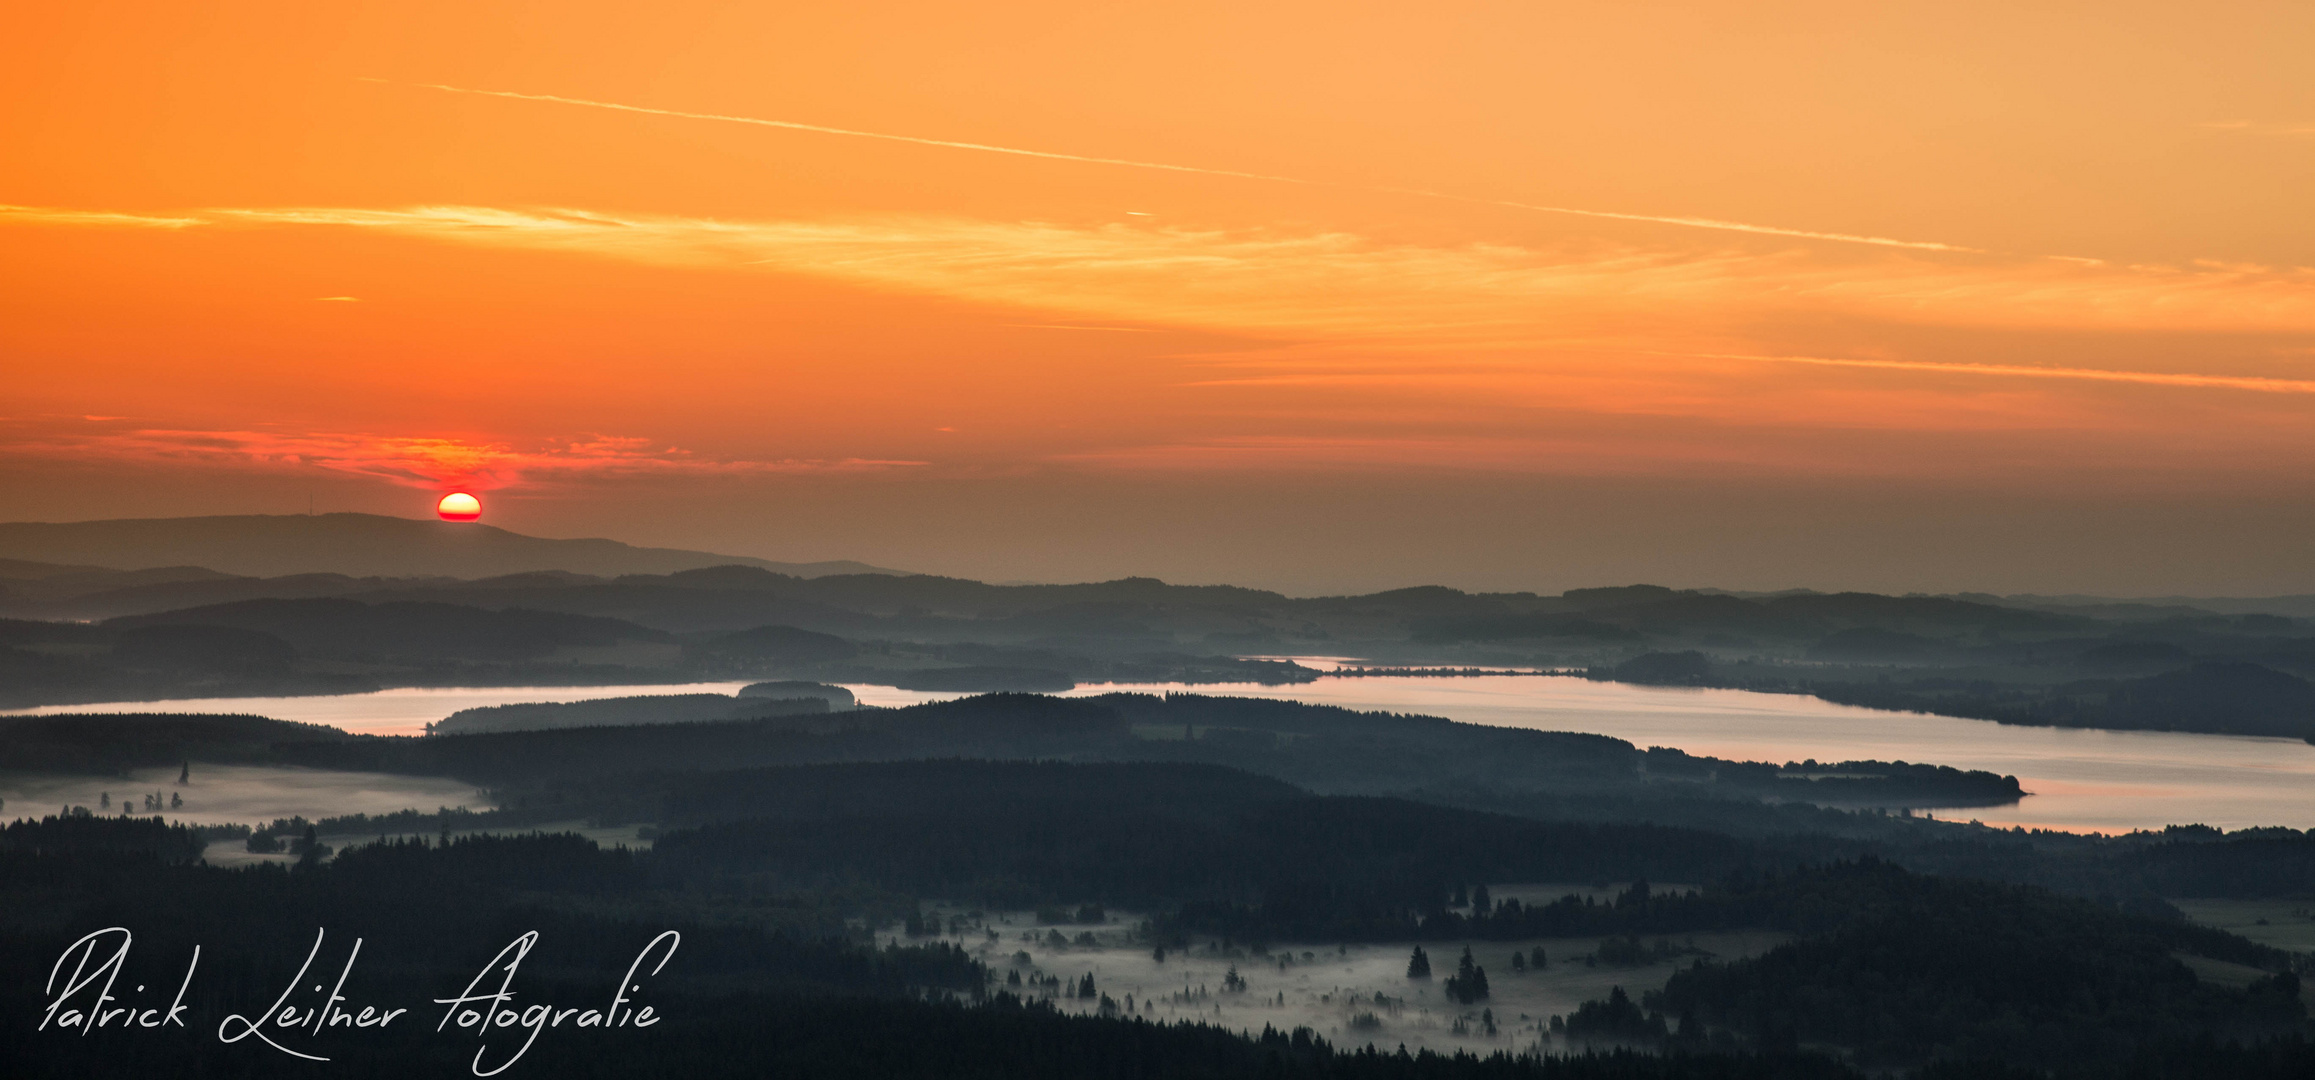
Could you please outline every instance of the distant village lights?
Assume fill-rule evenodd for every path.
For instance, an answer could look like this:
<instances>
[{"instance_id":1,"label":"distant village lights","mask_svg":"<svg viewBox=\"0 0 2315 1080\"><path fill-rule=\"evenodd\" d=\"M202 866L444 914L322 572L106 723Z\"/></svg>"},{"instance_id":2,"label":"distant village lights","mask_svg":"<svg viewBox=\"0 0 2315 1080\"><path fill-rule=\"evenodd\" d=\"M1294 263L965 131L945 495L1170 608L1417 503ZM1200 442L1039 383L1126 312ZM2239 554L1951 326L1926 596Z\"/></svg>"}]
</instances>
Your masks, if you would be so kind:
<instances>
[{"instance_id":1,"label":"distant village lights","mask_svg":"<svg viewBox=\"0 0 2315 1080\"><path fill-rule=\"evenodd\" d=\"M469 522L479 519L482 509L479 499L473 495L465 492L453 492L442 497L437 506L437 513L444 521Z\"/></svg>"}]
</instances>

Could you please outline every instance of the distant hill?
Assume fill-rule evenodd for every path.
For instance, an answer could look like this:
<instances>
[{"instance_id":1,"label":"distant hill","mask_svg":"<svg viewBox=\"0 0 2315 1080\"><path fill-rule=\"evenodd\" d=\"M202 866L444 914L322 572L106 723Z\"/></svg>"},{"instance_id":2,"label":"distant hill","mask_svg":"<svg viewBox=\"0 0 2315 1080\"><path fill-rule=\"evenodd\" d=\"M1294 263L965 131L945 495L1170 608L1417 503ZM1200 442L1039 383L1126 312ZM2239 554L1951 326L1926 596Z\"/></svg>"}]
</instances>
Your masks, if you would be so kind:
<instances>
[{"instance_id":1,"label":"distant hill","mask_svg":"<svg viewBox=\"0 0 2315 1080\"><path fill-rule=\"evenodd\" d=\"M2209 612L2233 615L2271 615L2296 618L2315 617L2315 594L2284 595L2265 597L2216 597L2170 596L2131 598L2115 598L2075 594L2061 595L2020 594L1990 599L1978 594L1962 594L1961 598L2032 608L2081 611L2107 618L2152 620L2199 612Z\"/></svg>"},{"instance_id":2,"label":"distant hill","mask_svg":"<svg viewBox=\"0 0 2315 1080\"><path fill-rule=\"evenodd\" d=\"M790 563L678 549L643 548L605 539L544 539L487 526L354 513L302 516L231 516L113 520L65 523L0 523L0 566L10 561L66 565L22 576L43 577L96 567L130 570L167 567L203 567L226 574L261 576L325 573L364 577L448 577L469 579L538 571L564 571L588 575L665 574L720 565L744 565L807 578L838 574L899 573L851 561Z\"/></svg>"}]
</instances>

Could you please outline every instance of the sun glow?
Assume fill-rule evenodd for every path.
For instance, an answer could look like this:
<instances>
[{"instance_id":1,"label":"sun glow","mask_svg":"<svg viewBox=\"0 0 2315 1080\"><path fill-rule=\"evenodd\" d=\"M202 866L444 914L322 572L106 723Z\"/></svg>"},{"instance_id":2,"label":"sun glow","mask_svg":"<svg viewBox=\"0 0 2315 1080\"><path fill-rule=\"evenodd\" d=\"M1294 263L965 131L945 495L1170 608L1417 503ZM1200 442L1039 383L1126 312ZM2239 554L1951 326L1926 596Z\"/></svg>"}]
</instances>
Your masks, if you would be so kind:
<instances>
[{"instance_id":1,"label":"sun glow","mask_svg":"<svg viewBox=\"0 0 2315 1080\"><path fill-rule=\"evenodd\" d=\"M442 497L437 506L437 513L444 521L469 522L479 519L482 509L480 502L474 495L463 492L453 492Z\"/></svg>"},{"instance_id":2,"label":"sun glow","mask_svg":"<svg viewBox=\"0 0 2315 1080\"><path fill-rule=\"evenodd\" d=\"M2297 527L2248 525L2315 508L2315 236L2298 191L2315 105L2300 93L2306 4L2215 21L2179 5L2102 5L2094 34L2036 4L1733 5L1668 21L1650 5L1448 4L1445 17L1390 4L1108 5L792 5L670 0L646 19L604 0L247 5L37 5L0 37L0 289L0 504L27 521L332 506L404 513L425 494L523 493L501 525L773 556L793 545L967 576L1095 575L1166 574L1245 584L1261 550L1325 593L1398 583L1409 557L1379 530L1350 529L1312 552L1304 510L1450 540L1389 507L1400 497L1502 507L1451 531L1490 589L1582 585L1693 557L1731 588L1687 490L1725 492L1729 518L1816 537L1857 572L1895 560L1881 508L2011 507L2014 526L1961 528L1986 561L1937 547L1887 587L1982 587L2039 537L2055 561L2015 589L2144 590L2144 566L2278 575L2258 591L2309 592ZM2056 510L2115 553L2115 584L2090 589L2042 516ZM1759 546L1760 588L1830 582L1825 559L1780 541ZM1140 508L1208 543L1184 544L1059 492ZM2177 560L2182 529L2241 555ZM946 526L966 506L988 522L969 537ZM1059 514L1063 531L1026 530L1021 513Z\"/></svg>"}]
</instances>

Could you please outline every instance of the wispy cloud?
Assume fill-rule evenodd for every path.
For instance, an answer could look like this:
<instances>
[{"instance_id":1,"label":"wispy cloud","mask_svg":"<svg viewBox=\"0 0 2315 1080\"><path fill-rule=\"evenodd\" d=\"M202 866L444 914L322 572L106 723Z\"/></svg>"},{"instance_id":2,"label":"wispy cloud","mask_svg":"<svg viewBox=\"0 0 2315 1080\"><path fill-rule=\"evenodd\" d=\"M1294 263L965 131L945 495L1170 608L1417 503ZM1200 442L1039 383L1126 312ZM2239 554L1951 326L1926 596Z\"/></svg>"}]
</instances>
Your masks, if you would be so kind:
<instances>
[{"instance_id":1,"label":"wispy cloud","mask_svg":"<svg viewBox=\"0 0 2315 1080\"><path fill-rule=\"evenodd\" d=\"M2199 126L2206 129L2260 136L2293 138L2304 137L2315 137L2315 122L2265 122L2238 119L2202 122Z\"/></svg>"},{"instance_id":2,"label":"wispy cloud","mask_svg":"<svg viewBox=\"0 0 2315 1080\"><path fill-rule=\"evenodd\" d=\"M1037 324L1014 323L1005 325L1010 328L1079 331L1121 332L1126 333L1157 333L1162 331L1151 328L1066 324Z\"/></svg>"},{"instance_id":3,"label":"wispy cloud","mask_svg":"<svg viewBox=\"0 0 2315 1080\"><path fill-rule=\"evenodd\" d=\"M1673 440L1603 439L1596 437L1408 436L1357 437L1250 435L1131 446L1058 455L1052 460L1065 464L1137 471L1331 471L1345 468L1472 472L1545 472L1585 475L1635 475L1659 471L1667 464L1696 465L1710 458L1722 465L1768 464L1744 459L1758 456L1758 449L1700 446ZM1806 461L1777 461L1776 465L1785 471Z\"/></svg>"},{"instance_id":4,"label":"wispy cloud","mask_svg":"<svg viewBox=\"0 0 2315 1080\"><path fill-rule=\"evenodd\" d=\"M1060 161L1415 196L1544 213L1791 238L1943 252L1976 252L1981 249L1952 244L1736 222L1706 217L1605 211L1469 196L1418 188L1363 185L1216 168L1028 149L973 142L841 128L794 121L647 107L547 94L466 88L442 84L409 84L420 88L452 93L566 105L648 115L739 124L812 133Z\"/></svg>"},{"instance_id":5,"label":"wispy cloud","mask_svg":"<svg viewBox=\"0 0 2315 1080\"><path fill-rule=\"evenodd\" d=\"M280 225L352 227L471 244L557 250L659 264L749 266L1123 322L1260 333L1345 334L1426 344L1559 340L1607 320L1650 319L1680 309L1684 322L1792 313L1828 314L1928 324L2115 331L2315 332L2315 270L2224 265L2121 266L2043 259L1928 260L1893 252L1867 260L1817 258L1806 252L1672 251L1595 243L1539 248L1494 244L1431 246L1378 243L1353 234L1198 230L1118 223L1088 226L943 218L891 218L857 221L736 221L558 210L441 206L400 209L290 208L209 211L216 219Z\"/></svg>"},{"instance_id":6,"label":"wispy cloud","mask_svg":"<svg viewBox=\"0 0 2315 1080\"><path fill-rule=\"evenodd\" d=\"M1614 355L1649 350L1777 362L1986 377L2090 380L2191 389L2301 393L2305 380L2240 372L2103 370L2090 367L1936 363L1903 355L1850 360L1787 347L1746 348L1756 326L1782 319L2035 332L2315 336L2315 269L2210 263L2134 266L2054 259L1928 258L1909 253L1650 249L1595 242L1548 247L1385 243L1346 233L1202 230L1137 223L1082 225L922 217L835 221L742 221L549 209L431 206L394 209L309 207L216 209L187 214L189 220L267 228L346 228L447 243L559 252L639 263L802 275L1039 313L1004 325L1111 331L1181 328L1240 335L1275 343L1249 365L1289 373L1340 364L1348 352L1369 368L1397 366L1437 381L1448 362L1531 364L1538 355L1577 356L1596 367Z\"/></svg>"},{"instance_id":7,"label":"wispy cloud","mask_svg":"<svg viewBox=\"0 0 2315 1080\"><path fill-rule=\"evenodd\" d=\"M1703 353L1686 355L1704 358L1787 364L1925 372L1950 375L2098 381L2161 386L2226 389L2285 394L2315 394L2315 380L2065 367L1928 362L1884 359Z\"/></svg>"},{"instance_id":8,"label":"wispy cloud","mask_svg":"<svg viewBox=\"0 0 2315 1080\"><path fill-rule=\"evenodd\" d=\"M0 224L40 226L109 227L176 229L207 224L208 220L201 217L148 215L118 212L8 205L0 205Z\"/></svg>"},{"instance_id":9,"label":"wispy cloud","mask_svg":"<svg viewBox=\"0 0 2315 1080\"><path fill-rule=\"evenodd\" d=\"M425 488L452 485L485 490L522 482L533 484L639 476L728 475L858 472L924 466L922 461L839 459L738 460L707 457L642 438L598 435L528 447L455 438L347 433L147 428L111 432L23 433L0 440L0 449L12 456L61 456L78 460L103 459L142 463L261 469L317 469Z\"/></svg>"},{"instance_id":10,"label":"wispy cloud","mask_svg":"<svg viewBox=\"0 0 2315 1080\"><path fill-rule=\"evenodd\" d=\"M1587 430L1558 435L1466 434L1353 436L1248 435L1139 445L1059 455L1052 459L1059 464L1134 472L1388 472L1526 474L1613 477L1660 475L1672 471L1720 477L1743 475L1887 476L1920 471L1919 464L1896 457L1824 453L1821 447L1760 439L1732 440L1710 430L1669 431L1657 426L1618 430Z\"/></svg>"}]
</instances>

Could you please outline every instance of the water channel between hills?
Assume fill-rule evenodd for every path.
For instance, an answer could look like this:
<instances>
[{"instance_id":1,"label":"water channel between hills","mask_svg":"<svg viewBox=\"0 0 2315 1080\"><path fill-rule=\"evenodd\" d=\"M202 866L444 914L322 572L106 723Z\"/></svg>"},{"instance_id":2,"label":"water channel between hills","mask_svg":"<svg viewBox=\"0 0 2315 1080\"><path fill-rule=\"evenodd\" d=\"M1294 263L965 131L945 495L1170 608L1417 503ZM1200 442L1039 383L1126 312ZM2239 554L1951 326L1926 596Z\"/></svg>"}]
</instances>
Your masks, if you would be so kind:
<instances>
[{"instance_id":1,"label":"water channel between hills","mask_svg":"<svg viewBox=\"0 0 2315 1080\"><path fill-rule=\"evenodd\" d=\"M1258 696L1373 710L1424 714L1495 726L1594 733L1728 759L1767 761L1905 760L2016 775L2032 795L2014 806L1973 808L1938 814L1990 824L2108 832L2196 823L2232 829L2258 825L2315 828L2315 746L2289 739L2007 726L1984 721L1855 708L1802 696L1723 690L1643 687L1548 674L1461 677L1392 676L1335 678L1284 686L1149 684L1082 686L1075 697L1118 691ZM571 701L639 694L736 692L743 683L562 687L416 688L337 696L186 700L55 707L26 712L161 711L256 714L377 734L413 734L459 709L516 702ZM849 687L865 705L895 706L959 696L856 684Z\"/></svg>"}]
</instances>

